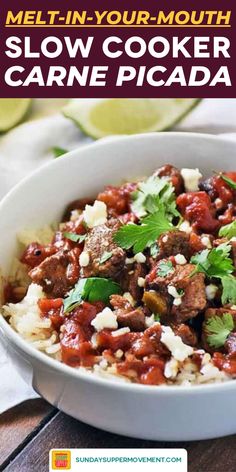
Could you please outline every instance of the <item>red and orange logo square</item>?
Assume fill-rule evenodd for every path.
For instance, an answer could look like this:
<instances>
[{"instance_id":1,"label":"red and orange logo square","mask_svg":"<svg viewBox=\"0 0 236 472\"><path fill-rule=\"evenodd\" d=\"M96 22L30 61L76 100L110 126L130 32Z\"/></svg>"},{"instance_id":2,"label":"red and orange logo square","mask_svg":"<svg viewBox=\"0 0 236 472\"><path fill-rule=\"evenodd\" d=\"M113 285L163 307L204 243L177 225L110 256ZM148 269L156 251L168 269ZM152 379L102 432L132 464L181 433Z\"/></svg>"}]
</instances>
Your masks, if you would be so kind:
<instances>
[{"instance_id":1,"label":"red and orange logo square","mask_svg":"<svg viewBox=\"0 0 236 472\"><path fill-rule=\"evenodd\" d=\"M54 450L53 449L51 458L52 470L70 470L71 468L71 452L68 450Z\"/></svg>"}]
</instances>

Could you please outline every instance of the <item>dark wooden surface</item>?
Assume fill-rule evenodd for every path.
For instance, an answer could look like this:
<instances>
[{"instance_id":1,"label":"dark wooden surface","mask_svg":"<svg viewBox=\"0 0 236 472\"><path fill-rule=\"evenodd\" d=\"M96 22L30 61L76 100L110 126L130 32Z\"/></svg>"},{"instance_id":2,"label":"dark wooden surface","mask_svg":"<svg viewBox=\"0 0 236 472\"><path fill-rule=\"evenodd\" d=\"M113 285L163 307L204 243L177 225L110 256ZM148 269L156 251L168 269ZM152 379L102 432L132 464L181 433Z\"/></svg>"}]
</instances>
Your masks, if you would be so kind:
<instances>
[{"instance_id":1,"label":"dark wooden surface","mask_svg":"<svg viewBox=\"0 0 236 472\"><path fill-rule=\"evenodd\" d=\"M7 472L48 472L48 453L51 448L58 448L89 447L93 448L108 447L122 448L169 447L183 447L187 449L189 458L189 472L236 472L236 435L216 440L186 443L168 443L138 440L115 435L93 428L71 418L64 414L59 412L42 400L32 400L21 405L0 416L0 470Z\"/></svg>"}]
</instances>

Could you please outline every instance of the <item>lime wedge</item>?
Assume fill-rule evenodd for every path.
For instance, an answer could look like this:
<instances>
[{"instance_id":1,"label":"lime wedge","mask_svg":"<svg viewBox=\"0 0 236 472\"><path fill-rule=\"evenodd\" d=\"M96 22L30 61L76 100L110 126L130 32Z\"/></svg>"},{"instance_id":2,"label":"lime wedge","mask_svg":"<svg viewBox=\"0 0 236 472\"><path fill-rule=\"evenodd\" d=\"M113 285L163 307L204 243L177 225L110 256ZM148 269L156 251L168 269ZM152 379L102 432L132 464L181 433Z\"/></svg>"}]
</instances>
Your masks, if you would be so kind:
<instances>
[{"instance_id":1,"label":"lime wedge","mask_svg":"<svg viewBox=\"0 0 236 472\"><path fill-rule=\"evenodd\" d=\"M12 128L22 120L27 112L30 106L32 99L13 99L0 99L0 132L5 132Z\"/></svg>"},{"instance_id":2,"label":"lime wedge","mask_svg":"<svg viewBox=\"0 0 236 472\"><path fill-rule=\"evenodd\" d=\"M96 139L111 135L141 133L166 130L172 126L185 116L198 102L198 99L76 99L70 101L63 109L63 113L66 117L71 119L88 135Z\"/></svg>"}]
</instances>

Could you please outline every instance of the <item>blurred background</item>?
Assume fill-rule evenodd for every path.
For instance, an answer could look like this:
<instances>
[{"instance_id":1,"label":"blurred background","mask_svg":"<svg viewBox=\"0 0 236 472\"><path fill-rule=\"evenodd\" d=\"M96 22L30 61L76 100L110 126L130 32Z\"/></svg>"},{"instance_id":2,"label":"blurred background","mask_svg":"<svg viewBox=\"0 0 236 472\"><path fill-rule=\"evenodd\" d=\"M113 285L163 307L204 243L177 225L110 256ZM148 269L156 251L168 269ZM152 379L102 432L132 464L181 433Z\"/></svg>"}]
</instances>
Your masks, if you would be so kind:
<instances>
[{"instance_id":1,"label":"blurred background","mask_svg":"<svg viewBox=\"0 0 236 472\"><path fill-rule=\"evenodd\" d=\"M113 135L147 132L175 131L219 134L226 133L230 140L236 132L236 99L105 99L78 99L74 100L54 99L0 99L0 198L23 177L41 165L60 156L77 147L91 142L95 139L106 138Z\"/></svg>"}]
</instances>

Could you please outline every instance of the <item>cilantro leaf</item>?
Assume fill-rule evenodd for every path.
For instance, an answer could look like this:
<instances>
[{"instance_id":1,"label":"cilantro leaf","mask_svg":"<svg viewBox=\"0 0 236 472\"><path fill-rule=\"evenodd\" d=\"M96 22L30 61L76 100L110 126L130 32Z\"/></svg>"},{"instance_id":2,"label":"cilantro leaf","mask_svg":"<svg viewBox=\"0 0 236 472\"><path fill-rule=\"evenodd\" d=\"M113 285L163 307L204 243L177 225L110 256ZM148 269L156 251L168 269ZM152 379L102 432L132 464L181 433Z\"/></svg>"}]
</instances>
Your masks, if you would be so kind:
<instances>
[{"instance_id":1,"label":"cilantro leaf","mask_svg":"<svg viewBox=\"0 0 236 472\"><path fill-rule=\"evenodd\" d=\"M118 230L114 236L114 239L117 244L124 249L129 249L133 247L134 253L142 252L146 247L150 247L159 237L162 233L176 229L161 210L142 219L141 225L133 224L128 224L123 226Z\"/></svg>"},{"instance_id":2,"label":"cilantro leaf","mask_svg":"<svg viewBox=\"0 0 236 472\"><path fill-rule=\"evenodd\" d=\"M202 272L206 274L209 278L213 277L220 278L232 273L234 270L234 268L232 260L229 256L231 249L231 245L227 243L224 243L211 250L206 249L195 255L191 259L191 263L195 264L196 266L194 273L198 272Z\"/></svg>"},{"instance_id":3,"label":"cilantro leaf","mask_svg":"<svg viewBox=\"0 0 236 472\"><path fill-rule=\"evenodd\" d=\"M105 251L102 255L100 259L99 264L103 264L104 263L112 257L113 253L114 252L111 252Z\"/></svg>"},{"instance_id":4,"label":"cilantro leaf","mask_svg":"<svg viewBox=\"0 0 236 472\"><path fill-rule=\"evenodd\" d=\"M232 259L229 256L231 249L231 245L228 243L224 243L215 248L211 250L206 249L192 257L190 262L197 265L192 274L193 275L198 272L204 272L208 278L218 278L221 280L223 289L221 298L223 304L228 303L236 303L236 278L232 274L235 270Z\"/></svg>"},{"instance_id":5,"label":"cilantro leaf","mask_svg":"<svg viewBox=\"0 0 236 472\"><path fill-rule=\"evenodd\" d=\"M236 182L232 180L232 179L225 175L221 173L219 174L221 178L221 179L225 181L229 186L231 188L234 190L236 190Z\"/></svg>"},{"instance_id":6,"label":"cilantro leaf","mask_svg":"<svg viewBox=\"0 0 236 472\"><path fill-rule=\"evenodd\" d=\"M153 243L150 247L150 253L151 257L156 258L156 257L159 253L160 251L158 246L157 243Z\"/></svg>"},{"instance_id":7,"label":"cilantro leaf","mask_svg":"<svg viewBox=\"0 0 236 472\"><path fill-rule=\"evenodd\" d=\"M236 220L233 221L233 222L227 225L221 227L219 231L219 236L222 237L227 237L229 239L236 236Z\"/></svg>"},{"instance_id":8,"label":"cilantro leaf","mask_svg":"<svg viewBox=\"0 0 236 472\"><path fill-rule=\"evenodd\" d=\"M66 238L74 242L77 242L82 243L85 239L87 235L86 234L80 235L79 235L75 233L68 232L64 232L63 235Z\"/></svg>"},{"instance_id":9,"label":"cilantro leaf","mask_svg":"<svg viewBox=\"0 0 236 472\"><path fill-rule=\"evenodd\" d=\"M222 296L222 304L230 303L235 304L236 304L236 278L232 275L227 275L229 276L222 277L222 285L223 289Z\"/></svg>"},{"instance_id":10,"label":"cilantro leaf","mask_svg":"<svg viewBox=\"0 0 236 472\"><path fill-rule=\"evenodd\" d=\"M207 337L207 340L210 346L214 348L219 348L223 346L228 336L234 328L234 322L232 314L228 313L225 313L221 316L216 316L209 318L206 322L206 327L209 334Z\"/></svg>"},{"instance_id":11,"label":"cilantro leaf","mask_svg":"<svg viewBox=\"0 0 236 472\"><path fill-rule=\"evenodd\" d=\"M164 260L159 263L157 271L157 275L160 277L165 277L173 273L174 269L173 265L171 261L164 261Z\"/></svg>"},{"instance_id":12,"label":"cilantro leaf","mask_svg":"<svg viewBox=\"0 0 236 472\"><path fill-rule=\"evenodd\" d=\"M172 220L174 216L178 216L180 215L176 207L176 200L174 188L171 182L165 179L161 179L156 176L151 176L144 182L140 182L138 185L138 189L132 194L133 200L131 207L132 211L140 218L144 217L149 213L154 213L160 210L164 210L166 215L168 219Z\"/></svg>"},{"instance_id":13,"label":"cilantro leaf","mask_svg":"<svg viewBox=\"0 0 236 472\"><path fill-rule=\"evenodd\" d=\"M57 158L69 152L69 151L64 149L60 147L53 147L52 150L53 153L55 158Z\"/></svg>"},{"instance_id":14,"label":"cilantro leaf","mask_svg":"<svg viewBox=\"0 0 236 472\"><path fill-rule=\"evenodd\" d=\"M73 289L69 293L68 297L64 298L64 313L68 313L78 306L82 301L86 300L91 303L98 301L102 301L105 303L109 303L109 297L113 294L121 294L121 288L119 284L109 279L92 277L88 278L80 279Z\"/></svg>"}]
</instances>

